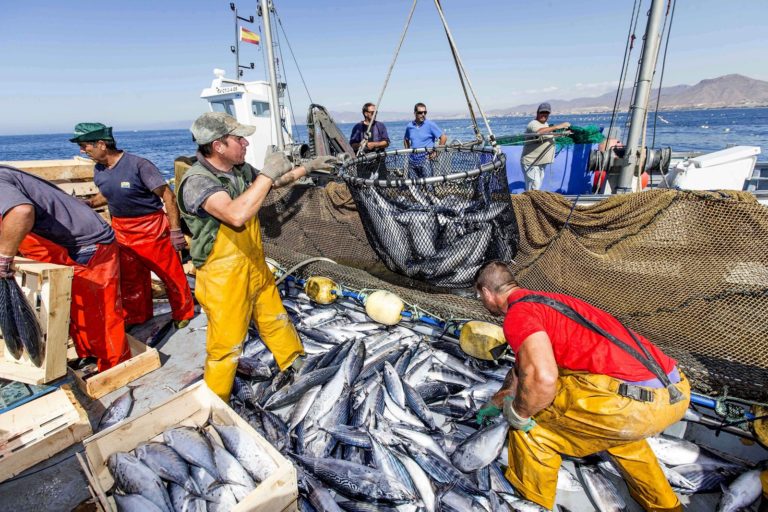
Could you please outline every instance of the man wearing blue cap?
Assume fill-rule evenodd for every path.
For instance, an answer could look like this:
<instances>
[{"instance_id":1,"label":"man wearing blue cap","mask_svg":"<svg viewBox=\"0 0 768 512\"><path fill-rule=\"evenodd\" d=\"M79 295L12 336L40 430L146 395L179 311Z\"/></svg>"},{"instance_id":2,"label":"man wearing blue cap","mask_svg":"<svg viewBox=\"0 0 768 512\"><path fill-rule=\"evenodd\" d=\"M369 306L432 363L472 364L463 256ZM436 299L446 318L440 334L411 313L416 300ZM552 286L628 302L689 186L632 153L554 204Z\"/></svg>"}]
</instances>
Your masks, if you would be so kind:
<instances>
[{"instance_id":1,"label":"man wearing blue cap","mask_svg":"<svg viewBox=\"0 0 768 512\"><path fill-rule=\"evenodd\" d=\"M545 102L538 106L536 118L529 122L525 130L526 139L521 156L521 165L525 179L526 191L535 190L540 190L543 183L545 167L553 162L555 157L555 136L541 136L558 130L570 128L570 123L564 122L550 127L548 121L551 110L550 104Z\"/></svg>"},{"instance_id":2,"label":"man wearing blue cap","mask_svg":"<svg viewBox=\"0 0 768 512\"><path fill-rule=\"evenodd\" d=\"M153 307L150 270L163 281L172 310L172 317L178 329L184 327L194 315L194 301L177 252L186 246L175 196L155 165L150 161L117 148L111 128L100 123L79 123L70 141L79 145L82 152L95 161L94 181L100 192L87 202L91 207L108 206L116 239L120 247L121 291L126 324L141 324L153 317Z\"/></svg>"}]
</instances>

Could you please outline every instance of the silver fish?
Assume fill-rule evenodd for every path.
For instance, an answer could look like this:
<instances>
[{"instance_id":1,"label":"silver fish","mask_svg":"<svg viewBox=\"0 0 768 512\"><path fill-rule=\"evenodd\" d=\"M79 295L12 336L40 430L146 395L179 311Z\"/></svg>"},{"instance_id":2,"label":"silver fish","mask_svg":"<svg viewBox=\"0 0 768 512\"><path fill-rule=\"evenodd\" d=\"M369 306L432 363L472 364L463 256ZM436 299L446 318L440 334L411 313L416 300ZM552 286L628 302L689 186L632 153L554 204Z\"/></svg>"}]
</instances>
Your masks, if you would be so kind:
<instances>
[{"instance_id":1,"label":"silver fish","mask_svg":"<svg viewBox=\"0 0 768 512\"><path fill-rule=\"evenodd\" d=\"M199 496L200 490L191 478L189 472L189 466L177 452L163 443L152 442L150 443L142 443L133 450L137 458L151 469L161 478L167 481L175 483L182 486L188 493Z\"/></svg>"},{"instance_id":2,"label":"silver fish","mask_svg":"<svg viewBox=\"0 0 768 512\"><path fill-rule=\"evenodd\" d=\"M175 450L188 464L204 468L218 483L222 481L213 458L213 452L207 437L201 433L198 429L190 427L180 427L168 430L163 433L163 439L167 445Z\"/></svg>"},{"instance_id":3,"label":"silver fish","mask_svg":"<svg viewBox=\"0 0 768 512\"><path fill-rule=\"evenodd\" d=\"M148 467L131 454L120 452L109 455L107 462L108 468L120 490L127 494L139 494L150 501L163 512L174 512L165 487L160 478Z\"/></svg>"},{"instance_id":4,"label":"silver fish","mask_svg":"<svg viewBox=\"0 0 768 512\"><path fill-rule=\"evenodd\" d=\"M240 462L253 479L257 482L261 482L265 479L277 469L277 464L265 450L254 439L240 428L236 426L223 425L212 423L214 428L222 440L226 449Z\"/></svg>"},{"instance_id":5,"label":"silver fish","mask_svg":"<svg viewBox=\"0 0 768 512\"><path fill-rule=\"evenodd\" d=\"M602 512L626 512L627 509L626 504L616 488L611 481L601 474L597 468L593 466L579 466L579 470L589 495L598 510Z\"/></svg>"},{"instance_id":6,"label":"silver fish","mask_svg":"<svg viewBox=\"0 0 768 512\"><path fill-rule=\"evenodd\" d=\"M113 496L119 512L159 512L163 510L156 505L150 500L139 494L126 494L114 493Z\"/></svg>"},{"instance_id":7,"label":"silver fish","mask_svg":"<svg viewBox=\"0 0 768 512\"><path fill-rule=\"evenodd\" d=\"M128 385L128 390L113 401L105 411L100 420L97 430L101 431L110 427L118 423L130 415L134 402L134 398L133 394L136 387Z\"/></svg>"},{"instance_id":8,"label":"silver fish","mask_svg":"<svg viewBox=\"0 0 768 512\"><path fill-rule=\"evenodd\" d=\"M471 435L460 445L457 448L451 456L451 460L458 469L466 473L472 472L488 465L496 459L501 451L506 441L509 427L506 421L502 420L488 426L478 431Z\"/></svg>"},{"instance_id":9,"label":"silver fish","mask_svg":"<svg viewBox=\"0 0 768 512\"><path fill-rule=\"evenodd\" d=\"M717 508L717 512L733 512L749 506L753 503L760 497L762 489L760 479L760 470L757 469L748 471L739 476L728 487L723 489L723 494Z\"/></svg>"}]
</instances>

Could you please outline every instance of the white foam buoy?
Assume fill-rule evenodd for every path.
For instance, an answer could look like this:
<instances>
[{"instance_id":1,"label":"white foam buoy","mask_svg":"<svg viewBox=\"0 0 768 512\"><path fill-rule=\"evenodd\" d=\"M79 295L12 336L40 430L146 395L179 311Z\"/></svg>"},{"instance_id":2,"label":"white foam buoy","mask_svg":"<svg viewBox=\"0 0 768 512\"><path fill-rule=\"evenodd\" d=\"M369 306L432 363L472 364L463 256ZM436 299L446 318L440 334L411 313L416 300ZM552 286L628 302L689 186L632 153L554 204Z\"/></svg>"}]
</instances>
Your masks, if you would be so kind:
<instances>
[{"instance_id":1,"label":"white foam buoy","mask_svg":"<svg viewBox=\"0 0 768 512\"><path fill-rule=\"evenodd\" d=\"M365 301L365 305L366 313L376 322L386 325L396 325L401 319L401 315L405 307L403 300L395 294L385 290L378 290L368 295Z\"/></svg>"}]
</instances>

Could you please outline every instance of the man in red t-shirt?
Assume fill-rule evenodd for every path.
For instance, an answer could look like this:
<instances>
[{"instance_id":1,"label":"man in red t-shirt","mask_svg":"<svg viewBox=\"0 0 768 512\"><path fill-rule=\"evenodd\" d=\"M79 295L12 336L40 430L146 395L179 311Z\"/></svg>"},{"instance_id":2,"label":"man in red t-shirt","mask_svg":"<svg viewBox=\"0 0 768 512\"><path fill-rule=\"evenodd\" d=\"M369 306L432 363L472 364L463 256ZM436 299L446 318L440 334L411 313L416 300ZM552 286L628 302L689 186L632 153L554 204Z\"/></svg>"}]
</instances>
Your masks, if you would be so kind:
<instances>
[{"instance_id":1,"label":"man in red t-shirt","mask_svg":"<svg viewBox=\"0 0 768 512\"><path fill-rule=\"evenodd\" d=\"M682 418L690 400L689 384L672 359L642 336L629 330L611 315L583 301L566 295L526 290L518 285L508 267L500 260L484 264L477 273L475 284L479 298L491 313L505 315L504 330L506 339L516 355L516 364L491 402L501 409L511 428L509 436L509 466L505 475L525 498L551 509L554 504L558 471L562 455L582 457L606 450L620 467L634 498L647 510L683 510L645 439L659 433Z\"/></svg>"}]
</instances>

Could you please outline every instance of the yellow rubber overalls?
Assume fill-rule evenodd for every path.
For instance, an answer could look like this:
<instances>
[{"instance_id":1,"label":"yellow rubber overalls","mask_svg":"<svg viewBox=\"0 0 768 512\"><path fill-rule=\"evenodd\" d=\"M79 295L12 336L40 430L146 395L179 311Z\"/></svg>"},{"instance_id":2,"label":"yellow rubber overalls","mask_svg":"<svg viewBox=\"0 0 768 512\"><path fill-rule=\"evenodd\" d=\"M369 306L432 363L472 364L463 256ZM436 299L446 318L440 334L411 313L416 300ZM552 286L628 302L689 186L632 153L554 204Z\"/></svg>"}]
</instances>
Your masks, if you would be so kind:
<instances>
[{"instance_id":1,"label":"yellow rubber overalls","mask_svg":"<svg viewBox=\"0 0 768 512\"><path fill-rule=\"evenodd\" d=\"M242 229L236 229L221 223L213 247L204 265L197 270L195 295L208 317L206 345L207 353L204 370L204 378L207 385L227 403L229 400L237 366L250 321L254 320L261 338L273 355L281 371L289 367L298 356L304 353L303 347L296 331L282 304L273 276L265 262L258 218L252 218Z\"/></svg>"},{"instance_id":2,"label":"yellow rubber overalls","mask_svg":"<svg viewBox=\"0 0 768 512\"><path fill-rule=\"evenodd\" d=\"M682 373L680 382L674 385L687 398L670 406L668 391L664 389L654 389L654 402L642 402L619 395L617 391L622 381L604 375L570 372L561 369L555 398L552 404L534 416L537 425L527 433L517 430L509 430L509 465L505 476L525 498L550 509L554 506L558 473L561 463L561 454L577 457L582 457L606 450L617 464L627 483L631 494L646 511L682 511L682 506L663 473L645 438L655 435L682 418L689 404L690 384Z\"/></svg>"}]
</instances>

